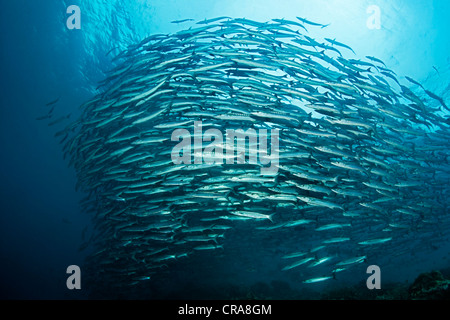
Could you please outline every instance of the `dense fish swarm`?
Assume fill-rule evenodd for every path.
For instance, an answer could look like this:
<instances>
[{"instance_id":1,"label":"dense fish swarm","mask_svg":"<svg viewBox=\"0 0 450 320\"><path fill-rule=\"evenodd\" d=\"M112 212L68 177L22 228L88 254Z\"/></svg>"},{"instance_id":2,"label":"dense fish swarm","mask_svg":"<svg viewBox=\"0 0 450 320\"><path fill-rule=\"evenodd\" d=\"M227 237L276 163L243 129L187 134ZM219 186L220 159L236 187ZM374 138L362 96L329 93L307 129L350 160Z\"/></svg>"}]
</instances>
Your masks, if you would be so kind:
<instances>
[{"instance_id":1,"label":"dense fish swarm","mask_svg":"<svg viewBox=\"0 0 450 320\"><path fill-rule=\"evenodd\" d=\"M101 84L101 93L84 105L81 117L67 129L72 132L64 147L77 173L79 187L90 195L84 201L85 209L92 211L97 232L94 241L94 249L87 262L91 271L90 287L97 284L106 295L145 286L178 265L188 265L192 256L229 255L240 246L255 255L259 249L273 261L270 270L282 274L302 270L298 282L313 283L328 280L360 263L384 254L413 250L428 250L425 244L448 231L449 167L449 125L443 115L448 109L443 100L408 77L410 88L400 83L395 74L374 56L359 60L343 57L353 54L348 46L331 39L317 40L308 36L307 27L322 26L303 19L296 21L277 19L265 23L224 17L200 22L193 27L171 35L161 34L153 35L117 56L120 63ZM203 146L214 145L219 156L229 129L243 129L248 136L248 142L236 146L237 153L215 163L173 163L171 153L180 140L192 145L192 154L178 152L195 160L194 122L201 122L203 135L207 129L217 129L225 137L214 144L203 137ZM274 130L279 129L278 170L271 174L262 174L263 163L250 161L249 157L261 141L263 129L267 130L269 150ZM191 136L178 137L172 141L172 133L177 129L186 129ZM255 243L265 238L264 249ZM237 163L238 158L245 154L245 163ZM241 241L228 242L229 236ZM278 151L272 146L272 156ZM233 235L236 230L247 230Z\"/></svg>"}]
</instances>

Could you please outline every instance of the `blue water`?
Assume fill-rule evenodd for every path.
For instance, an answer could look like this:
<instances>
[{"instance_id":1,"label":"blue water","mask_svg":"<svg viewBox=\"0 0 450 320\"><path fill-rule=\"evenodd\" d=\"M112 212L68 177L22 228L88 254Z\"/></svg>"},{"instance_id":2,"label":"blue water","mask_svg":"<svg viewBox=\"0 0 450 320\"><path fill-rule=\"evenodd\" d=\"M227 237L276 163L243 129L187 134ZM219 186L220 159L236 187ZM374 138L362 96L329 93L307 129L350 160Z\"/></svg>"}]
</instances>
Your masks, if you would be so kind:
<instances>
[{"instance_id":1,"label":"blue water","mask_svg":"<svg viewBox=\"0 0 450 320\"><path fill-rule=\"evenodd\" d=\"M450 2L446 0L402 0L318 1L208 0L192 0L78 1L37 1L15 0L1 3L0 16L0 69L1 75L0 98L0 144L1 148L0 169L1 186L0 195L0 299L67 299L87 297L85 291L71 291L66 288L66 267L72 264L82 265L86 251L78 251L84 234L92 228L88 214L84 213L79 203L84 195L75 191L76 178L73 168L69 168L55 134L56 128L35 119L48 111L47 103L58 98L53 117L70 114L73 120L79 115L78 107L96 93L97 84L114 65L111 61L114 54L151 34L175 32L191 25L170 23L170 21L189 18L197 20L219 16L242 17L264 22L273 18L294 19L299 16L325 24L331 23L328 28L315 30L311 35L332 38L351 46L359 58L369 55L379 58L400 77L407 75L450 102L450 21L448 17ZM399 280L412 280L419 272L449 266L449 246L431 255L417 258L417 263L403 266L401 275L394 273ZM66 25L68 5L78 5L81 10L81 30L68 30ZM370 15L365 10L371 5L377 5L381 11L381 29L369 29L365 24Z\"/></svg>"}]
</instances>

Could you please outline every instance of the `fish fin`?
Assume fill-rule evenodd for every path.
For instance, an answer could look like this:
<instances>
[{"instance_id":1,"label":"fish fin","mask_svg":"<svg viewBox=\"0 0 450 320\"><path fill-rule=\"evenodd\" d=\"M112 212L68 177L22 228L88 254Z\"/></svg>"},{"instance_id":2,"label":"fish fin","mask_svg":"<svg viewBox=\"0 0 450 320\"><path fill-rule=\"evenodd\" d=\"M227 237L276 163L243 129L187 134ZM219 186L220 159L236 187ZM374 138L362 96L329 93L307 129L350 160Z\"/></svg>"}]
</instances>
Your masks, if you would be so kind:
<instances>
[{"instance_id":1,"label":"fish fin","mask_svg":"<svg viewBox=\"0 0 450 320\"><path fill-rule=\"evenodd\" d=\"M181 226L184 227L188 228L189 227L187 223L187 220L185 220L181 222Z\"/></svg>"},{"instance_id":2,"label":"fish fin","mask_svg":"<svg viewBox=\"0 0 450 320\"><path fill-rule=\"evenodd\" d=\"M278 185L279 181L279 175L276 175L274 179L274 186Z\"/></svg>"},{"instance_id":3,"label":"fish fin","mask_svg":"<svg viewBox=\"0 0 450 320\"><path fill-rule=\"evenodd\" d=\"M230 201L229 197L232 191L233 190L231 190L227 192L225 196L225 198L229 201Z\"/></svg>"},{"instance_id":4,"label":"fish fin","mask_svg":"<svg viewBox=\"0 0 450 320\"><path fill-rule=\"evenodd\" d=\"M438 74L439 76L440 74L438 70L434 65L433 68Z\"/></svg>"}]
</instances>

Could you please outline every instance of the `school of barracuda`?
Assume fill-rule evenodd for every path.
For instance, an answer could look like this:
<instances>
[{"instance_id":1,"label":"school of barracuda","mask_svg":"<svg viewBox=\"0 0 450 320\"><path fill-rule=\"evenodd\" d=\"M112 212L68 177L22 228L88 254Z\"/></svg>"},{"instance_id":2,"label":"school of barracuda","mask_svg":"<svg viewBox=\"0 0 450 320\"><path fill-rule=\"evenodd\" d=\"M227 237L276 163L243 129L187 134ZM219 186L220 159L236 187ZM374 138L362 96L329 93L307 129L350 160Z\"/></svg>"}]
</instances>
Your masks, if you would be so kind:
<instances>
[{"instance_id":1,"label":"school of barracuda","mask_svg":"<svg viewBox=\"0 0 450 320\"><path fill-rule=\"evenodd\" d=\"M299 282L312 283L328 280L379 253L393 254L410 241L416 244L438 239L449 230L448 208L450 172L449 159L449 121L444 117L449 110L443 99L407 76L405 85L380 59L368 56L364 59L343 58L353 54L351 47L330 38L320 40L308 37L308 28L322 28L326 26L300 18L294 21L274 19L268 23L239 18L222 17L198 22L191 27L173 34L154 34L116 56L117 66L100 85L101 93L83 105L81 117L64 130L69 137L65 142L64 152L76 170L79 188L89 194L82 204L93 214L97 234L93 240L95 248L88 261L98 282L106 288L127 288L144 284L170 271L174 264L187 264L192 255L227 254L227 234L245 224L254 231L239 235L243 243L255 241L257 233L268 237L285 239L281 252L273 257L280 273L308 270L309 278L300 277ZM248 163L251 142L235 150L246 154L246 163L173 164L170 153L178 142L171 140L172 131L181 128L193 133L194 121L202 121L203 130L214 128L224 132L228 129L279 129L279 169L274 175L261 175L261 164Z\"/></svg>"}]
</instances>

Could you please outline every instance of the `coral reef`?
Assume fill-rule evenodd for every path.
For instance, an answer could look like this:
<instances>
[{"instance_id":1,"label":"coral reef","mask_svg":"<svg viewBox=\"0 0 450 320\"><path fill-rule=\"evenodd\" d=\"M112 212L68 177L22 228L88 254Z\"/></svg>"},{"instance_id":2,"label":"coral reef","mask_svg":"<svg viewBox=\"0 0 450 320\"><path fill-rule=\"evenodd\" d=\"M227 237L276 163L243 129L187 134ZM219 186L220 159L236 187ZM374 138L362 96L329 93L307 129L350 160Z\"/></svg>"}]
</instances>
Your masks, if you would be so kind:
<instances>
[{"instance_id":1,"label":"coral reef","mask_svg":"<svg viewBox=\"0 0 450 320\"><path fill-rule=\"evenodd\" d=\"M410 287L408 291L410 299L423 299L427 300L446 299L450 299L450 280L444 278L441 272L437 271L432 271L432 272L420 274L414 282Z\"/></svg>"}]
</instances>

